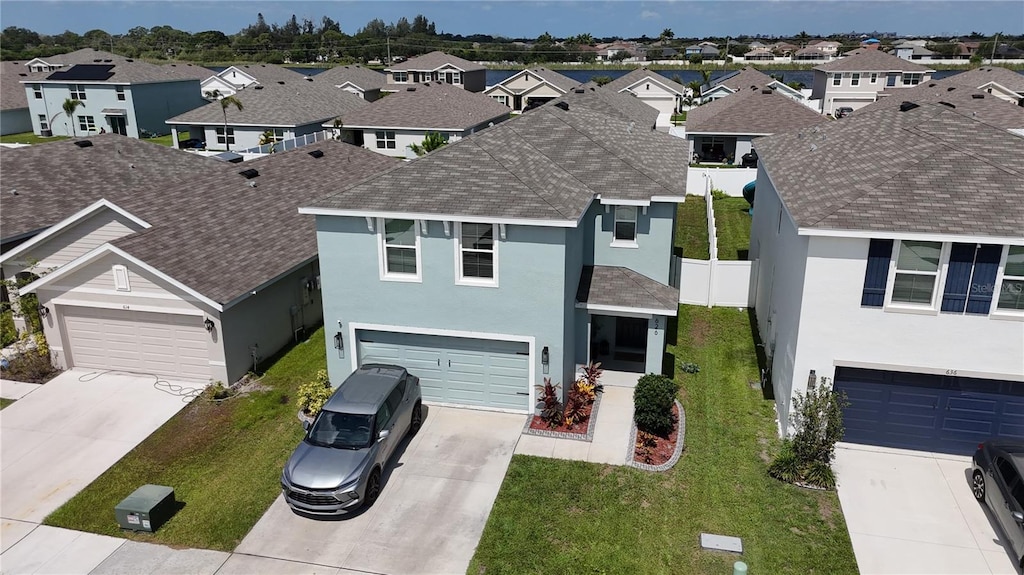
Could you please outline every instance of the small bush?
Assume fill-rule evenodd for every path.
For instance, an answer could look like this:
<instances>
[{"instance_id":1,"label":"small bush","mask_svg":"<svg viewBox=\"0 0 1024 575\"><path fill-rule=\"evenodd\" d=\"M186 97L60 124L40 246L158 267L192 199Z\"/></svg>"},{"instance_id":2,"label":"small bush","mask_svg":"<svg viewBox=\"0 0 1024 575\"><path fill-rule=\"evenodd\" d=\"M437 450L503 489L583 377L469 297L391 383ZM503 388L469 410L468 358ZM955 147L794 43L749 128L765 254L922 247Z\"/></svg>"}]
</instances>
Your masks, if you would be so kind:
<instances>
[{"instance_id":1,"label":"small bush","mask_svg":"<svg viewBox=\"0 0 1024 575\"><path fill-rule=\"evenodd\" d=\"M332 394L333 390L330 384L326 370L319 370L316 375L313 381L301 385L298 390L297 394L299 407L305 412L313 416L317 415Z\"/></svg>"},{"instance_id":2,"label":"small bush","mask_svg":"<svg viewBox=\"0 0 1024 575\"><path fill-rule=\"evenodd\" d=\"M699 373L700 369L698 365L694 363L688 362L683 362L680 366L680 370L685 373L694 374Z\"/></svg>"},{"instance_id":3,"label":"small bush","mask_svg":"<svg viewBox=\"0 0 1024 575\"><path fill-rule=\"evenodd\" d=\"M662 375L648 374L639 379L634 392L635 411L634 416L638 429L662 437L667 437L672 430L675 423L672 411L678 387L674 381Z\"/></svg>"},{"instance_id":4,"label":"small bush","mask_svg":"<svg viewBox=\"0 0 1024 575\"><path fill-rule=\"evenodd\" d=\"M27 345L28 337L23 337L18 345L18 352L11 357L8 365L4 370L4 378L15 381L30 383L45 383L61 372L52 365L49 353L41 353L36 349L30 349Z\"/></svg>"},{"instance_id":5,"label":"small bush","mask_svg":"<svg viewBox=\"0 0 1024 575\"><path fill-rule=\"evenodd\" d=\"M551 427L555 427L562 423L564 419L564 409L558 393L559 384L553 383L550 378L545 378L543 385L536 386L540 394L540 401L542 404L541 419Z\"/></svg>"},{"instance_id":6,"label":"small bush","mask_svg":"<svg viewBox=\"0 0 1024 575\"><path fill-rule=\"evenodd\" d=\"M831 467L835 445L843 436L842 410L847 404L846 394L834 392L827 378L822 378L819 385L811 387L806 394L798 394L793 403L792 421L795 431L793 438L785 441L780 452L769 467L768 474L777 479L793 483L801 482L829 489L835 488L835 477Z\"/></svg>"},{"instance_id":7,"label":"small bush","mask_svg":"<svg viewBox=\"0 0 1024 575\"><path fill-rule=\"evenodd\" d=\"M711 194L713 200L721 200L729 197L724 190L717 189L712 189Z\"/></svg>"},{"instance_id":8,"label":"small bush","mask_svg":"<svg viewBox=\"0 0 1024 575\"><path fill-rule=\"evenodd\" d=\"M770 465L768 470L768 474L775 479L789 483L794 483L800 479L800 471L796 456L793 449L791 440L787 439L783 441L780 451Z\"/></svg>"},{"instance_id":9,"label":"small bush","mask_svg":"<svg viewBox=\"0 0 1024 575\"><path fill-rule=\"evenodd\" d=\"M14 343L18 340L18 336L14 321L12 310L5 310L0 315L0 347L6 347Z\"/></svg>"}]
</instances>

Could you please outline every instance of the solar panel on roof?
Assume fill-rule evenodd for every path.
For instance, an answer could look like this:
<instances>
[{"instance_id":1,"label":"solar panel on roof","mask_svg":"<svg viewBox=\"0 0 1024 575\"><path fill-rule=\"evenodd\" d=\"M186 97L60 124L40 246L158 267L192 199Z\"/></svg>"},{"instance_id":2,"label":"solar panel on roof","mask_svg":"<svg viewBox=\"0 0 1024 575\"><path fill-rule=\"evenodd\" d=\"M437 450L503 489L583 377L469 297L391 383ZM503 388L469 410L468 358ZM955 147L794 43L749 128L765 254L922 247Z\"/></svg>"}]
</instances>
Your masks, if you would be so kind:
<instances>
[{"instance_id":1,"label":"solar panel on roof","mask_svg":"<svg viewBox=\"0 0 1024 575\"><path fill-rule=\"evenodd\" d=\"M47 77L47 80L97 81L104 81L115 75L112 71L115 65L109 64L77 64L66 70L57 71Z\"/></svg>"}]
</instances>

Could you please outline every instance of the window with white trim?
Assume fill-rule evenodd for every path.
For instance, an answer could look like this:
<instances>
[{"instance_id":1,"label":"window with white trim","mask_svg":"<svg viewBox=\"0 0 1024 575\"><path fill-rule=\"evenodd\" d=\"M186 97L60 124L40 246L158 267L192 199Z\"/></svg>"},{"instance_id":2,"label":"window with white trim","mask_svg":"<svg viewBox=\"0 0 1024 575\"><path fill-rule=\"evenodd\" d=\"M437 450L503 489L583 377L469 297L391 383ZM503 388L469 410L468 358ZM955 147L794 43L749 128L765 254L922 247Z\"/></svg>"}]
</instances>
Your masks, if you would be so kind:
<instances>
[{"instance_id":1,"label":"window with white trim","mask_svg":"<svg viewBox=\"0 0 1024 575\"><path fill-rule=\"evenodd\" d=\"M38 117L41 131L49 130L49 124L47 118L45 114L39 114Z\"/></svg>"},{"instance_id":2,"label":"window with white trim","mask_svg":"<svg viewBox=\"0 0 1024 575\"><path fill-rule=\"evenodd\" d=\"M635 244L637 237L637 224L638 208L635 206L620 206L614 206L614 218L613 243Z\"/></svg>"},{"instance_id":3,"label":"window with white trim","mask_svg":"<svg viewBox=\"0 0 1024 575\"><path fill-rule=\"evenodd\" d=\"M382 278L387 279L395 279L409 281L420 280L420 272L419 237L415 220L389 219L380 219L378 223L380 241Z\"/></svg>"},{"instance_id":4,"label":"window with white trim","mask_svg":"<svg viewBox=\"0 0 1024 575\"><path fill-rule=\"evenodd\" d=\"M841 86L842 82L842 74L840 73L836 73L834 74L833 75L833 80L832 85L835 86Z\"/></svg>"},{"instance_id":5,"label":"window with white trim","mask_svg":"<svg viewBox=\"0 0 1024 575\"><path fill-rule=\"evenodd\" d=\"M895 272L890 299L892 303L907 304L931 307L934 303L942 256L943 246L941 242L903 240L898 243L898 253L895 259Z\"/></svg>"},{"instance_id":6,"label":"window with white trim","mask_svg":"<svg viewBox=\"0 0 1024 575\"><path fill-rule=\"evenodd\" d=\"M508 96L506 95L492 95L491 97L503 105L508 106Z\"/></svg>"},{"instance_id":7,"label":"window with white trim","mask_svg":"<svg viewBox=\"0 0 1024 575\"><path fill-rule=\"evenodd\" d=\"M396 83L406 83L408 80L408 73L404 71L394 71L393 74L393 81Z\"/></svg>"},{"instance_id":8,"label":"window with white trim","mask_svg":"<svg viewBox=\"0 0 1024 575\"><path fill-rule=\"evenodd\" d=\"M90 132L95 130L96 126L95 121L93 116L78 116L79 129L84 132Z\"/></svg>"},{"instance_id":9,"label":"window with white trim","mask_svg":"<svg viewBox=\"0 0 1024 575\"><path fill-rule=\"evenodd\" d=\"M396 137L394 131L375 131L376 143L376 149L396 149Z\"/></svg>"},{"instance_id":10,"label":"window with white trim","mask_svg":"<svg viewBox=\"0 0 1024 575\"><path fill-rule=\"evenodd\" d=\"M453 80L452 79L452 84L457 85L461 85L462 81L461 72L457 71L455 71L452 76Z\"/></svg>"},{"instance_id":11,"label":"window with white trim","mask_svg":"<svg viewBox=\"0 0 1024 575\"><path fill-rule=\"evenodd\" d=\"M218 144L235 144L235 136L233 127L216 127L216 138Z\"/></svg>"},{"instance_id":12,"label":"window with white trim","mask_svg":"<svg viewBox=\"0 0 1024 575\"><path fill-rule=\"evenodd\" d=\"M922 73L904 73L902 77L903 85L907 86L911 86L918 85L922 81L923 75Z\"/></svg>"},{"instance_id":13,"label":"window with white trim","mask_svg":"<svg viewBox=\"0 0 1024 575\"><path fill-rule=\"evenodd\" d=\"M497 246L495 240L497 226L493 224L479 223L459 223L457 236L458 278L460 283L479 283L491 285L495 284L497 280Z\"/></svg>"},{"instance_id":14,"label":"window with white trim","mask_svg":"<svg viewBox=\"0 0 1024 575\"><path fill-rule=\"evenodd\" d=\"M1001 283L998 293L997 310L1004 311L1024 311L1024 246L1008 246Z\"/></svg>"},{"instance_id":15,"label":"window with white trim","mask_svg":"<svg viewBox=\"0 0 1024 575\"><path fill-rule=\"evenodd\" d=\"M860 73L852 73L851 78L851 86L859 86L860 84Z\"/></svg>"},{"instance_id":16,"label":"window with white trim","mask_svg":"<svg viewBox=\"0 0 1024 575\"><path fill-rule=\"evenodd\" d=\"M878 79L878 73L874 72L870 74L870 76L869 80L870 84L876 84Z\"/></svg>"},{"instance_id":17,"label":"window with white trim","mask_svg":"<svg viewBox=\"0 0 1024 575\"><path fill-rule=\"evenodd\" d=\"M116 86L115 89L117 100L122 101L126 100L125 92L124 90L124 86Z\"/></svg>"},{"instance_id":18,"label":"window with white trim","mask_svg":"<svg viewBox=\"0 0 1024 575\"><path fill-rule=\"evenodd\" d=\"M69 88L70 94L70 98L74 100L78 100L83 101L87 99L86 96L85 85L70 85Z\"/></svg>"},{"instance_id":19,"label":"window with white trim","mask_svg":"<svg viewBox=\"0 0 1024 575\"><path fill-rule=\"evenodd\" d=\"M284 141L285 137L285 129L281 128L274 128L266 131L270 137L268 142L279 142Z\"/></svg>"},{"instance_id":20,"label":"window with white trim","mask_svg":"<svg viewBox=\"0 0 1024 575\"><path fill-rule=\"evenodd\" d=\"M33 84L32 86L33 94L35 99L42 99L43 97L42 89L40 84Z\"/></svg>"},{"instance_id":21,"label":"window with white trim","mask_svg":"<svg viewBox=\"0 0 1024 575\"><path fill-rule=\"evenodd\" d=\"M114 281L116 291L122 291L126 292L131 291L127 267L123 265L117 264L112 267L112 270Z\"/></svg>"}]
</instances>

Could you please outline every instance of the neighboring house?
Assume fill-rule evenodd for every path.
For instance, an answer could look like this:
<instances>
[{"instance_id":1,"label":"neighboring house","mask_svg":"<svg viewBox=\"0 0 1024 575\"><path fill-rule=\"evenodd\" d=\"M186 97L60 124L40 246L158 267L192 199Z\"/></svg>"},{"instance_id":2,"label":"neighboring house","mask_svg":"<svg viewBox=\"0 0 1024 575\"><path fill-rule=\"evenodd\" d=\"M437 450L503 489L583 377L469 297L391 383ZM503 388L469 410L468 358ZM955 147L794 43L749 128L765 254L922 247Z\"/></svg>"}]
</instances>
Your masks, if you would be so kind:
<instances>
[{"instance_id":1,"label":"neighboring house","mask_svg":"<svg viewBox=\"0 0 1024 575\"><path fill-rule=\"evenodd\" d=\"M682 106L682 99L686 96L688 89L680 83L669 79L645 67L636 69L606 84L603 88L616 92L632 94L646 104L657 110L659 114L657 124L661 126L671 126L671 117Z\"/></svg>"},{"instance_id":2,"label":"neighboring house","mask_svg":"<svg viewBox=\"0 0 1024 575\"><path fill-rule=\"evenodd\" d=\"M934 59L935 53L921 45L907 42L897 45L893 49L897 57L907 60L927 60Z\"/></svg>"},{"instance_id":3,"label":"neighboring house","mask_svg":"<svg viewBox=\"0 0 1024 575\"><path fill-rule=\"evenodd\" d=\"M337 88L350 92L369 102L379 99L386 82L386 76L380 72L358 65L344 65L333 67L322 72L314 77L317 82L330 84Z\"/></svg>"},{"instance_id":4,"label":"neighboring house","mask_svg":"<svg viewBox=\"0 0 1024 575\"><path fill-rule=\"evenodd\" d=\"M800 46L785 42L777 42L771 46L772 50L779 56L791 56L795 52L800 49Z\"/></svg>"},{"instance_id":5,"label":"neighboring house","mask_svg":"<svg viewBox=\"0 0 1024 575\"><path fill-rule=\"evenodd\" d=\"M1 216L5 248L0 260L6 278L24 274L37 278L20 291L37 295L52 359L58 366L152 374L155 379L233 382L288 344L317 327L322 320L315 232L311 222L296 209L329 192L393 167L394 161L340 142L321 142L314 156L308 147L255 159L241 167L147 142L107 134L81 139L1 152L4 204Z\"/></svg>"},{"instance_id":6,"label":"neighboring house","mask_svg":"<svg viewBox=\"0 0 1024 575\"><path fill-rule=\"evenodd\" d=\"M486 67L439 51L434 51L385 68L386 80L384 91L399 91L408 85L430 82L449 84L473 92L483 92L486 88Z\"/></svg>"},{"instance_id":7,"label":"neighboring house","mask_svg":"<svg viewBox=\"0 0 1024 575\"><path fill-rule=\"evenodd\" d=\"M820 110L824 114L832 114L840 107L849 107L857 110L875 101L879 92L887 88L899 88L915 86L929 81L934 70L921 65L904 60L877 50L870 49L856 55L844 57L815 67L811 99L820 100L822 104Z\"/></svg>"},{"instance_id":8,"label":"neighboring house","mask_svg":"<svg viewBox=\"0 0 1024 575\"><path fill-rule=\"evenodd\" d=\"M341 115L342 133L352 134L345 138L356 144L383 155L401 158L416 157L409 148L411 144L421 144L429 132L439 133L447 142L452 142L510 118L510 108L485 95L471 92L443 83L428 83L408 87L370 104ZM333 121L322 124L328 128L335 126Z\"/></svg>"},{"instance_id":9,"label":"neighboring house","mask_svg":"<svg viewBox=\"0 0 1024 575\"><path fill-rule=\"evenodd\" d=\"M795 51L792 55L792 59L800 61L829 60L830 56L818 48L816 47L806 47Z\"/></svg>"},{"instance_id":10,"label":"neighboring house","mask_svg":"<svg viewBox=\"0 0 1024 575\"><path fill-rule=\"evenodd\" d=\"M215 92L222 97L230 96L247 87L256 84L261 84L265 85L281 81L288 82L296 82L302 79L304 75L286 68L270 64L231 65L224 70L205 79L201 83L201 90L204 97L208 94Z\"/></svg>"},{"instance_id":11,"label":"neighboring house","mask_svg":"<svg viewBox=\"0 0 1024 575\"><path fill-rule=\"evenodd\" d=\"M227 121L220 101L210 102L203 106L166 120L172 130L175 146L183 139L199 139L204 141L208 150L242 150L268 143L288 140L323 130L322 124L343 114L370 105L357 96L314 78L300 78L296 81L253 85L238 92L233 96L242 103L243 109L239 110L233 105L227 105Z\"/></svg>"},{"instance_id":12,"label":"neighboring house","mask_svg":"<svg viewBox=\"0 0 1024 575\"><path fill-rule=\"evenodd\" d=\"M564 394L576 377L578 365L602 360L604 370L662 373L668 320L678 313L678 289L669 285L677 202L684 201L687 157L675 137L654 130L656 112L627 95L604 91L590 83L549 104L318 201L300 211L316 216L322 270L329 378L337 385L361 363L398 362L420 378L425 401L533 413L537 386L549 378Z\"/></svg>"},{"instance_id":13,"label":"neighboring house","mask_svg":"<svg viewBox=\"0 0 1024 575\"><path fill-rule=\"evenodd\" d=\"M841 46L840 42L822 40L820 41L811 42L806 46L812 48L819 50L827 56L832 57L837 55Z\"/></svg>"},{"instance_id":14,"label":"neighboring house","mask_svg":"<svg viewBox=\"0 0 1024 575\"><path fill-rule=\"evenodd\" d=\"M2 61L0 65L0 135L17 134L32 131L33 127L25 88L20 82L32 76L41 77L38 73L33 75L23 63L11 61Z\"/></svg>"},{"instance_id":15,"label":"neighboring house","mask_svg":"<svg viewBox=\"0 0 1024 575\"><path fill-rule=\"evenodd\" d=\"M541 67L534 67L517 73L484 91L484 94L509 107L515 112L521 112L528 108L545 103L565 94L580 83L557 72Z\"/></svg>"},{"instance_id":16,"label":"neighboring house","mask_svg":"<svg viewBox=\"0 0 1024 575\"><path fill-rule=\"evenodd\" d=\"M720 52L717 45L707 42L702 42L702 43L686 47L684 53L687 57L698 56L704 59L718 59L720 55Z\"/></svg>"},{"instance_id":17,"label":"neighboring house","mask_svg":"<svg viewBox=\"0 0 1024 575\"><path fill-rule=\"evenodd\" d=\"M627 54L624 59L634 60L643 58L647 48L635 42L614 42L612 43L599 45L596 55L598 61L608 61L616 59L616 55L623 53Z\"/></svg>"},{"instance_id":18,"label":"neighboring house","mask_svg":"<svg viewBox=\"0 0 1024 575\"><path fill-rule=\"evenodd\" d=\"M706 102L716 100L745 89L756 88L769 88L780 94L806 105L807 97L799 90L791 87L785 83L750 67L746 67L738 71L731 72L712 81L710 85L702 86L702 101Z\"/></svg>"},{"instance_id":19,"label":"neighboring house","mask_svg":"<svg viewBox=\"0 0 1024 575\"><path fill-rule=\"evenodd\" d=\"M1024 75L1004 67L996 66L982 66L944 78L940 82L947 84L972 87L992 95L1003 100L1018 104L1024 99Z\"/></svg>"},{"instance_id":20,"label":"neighboring house","mask_svg":"<svg viewBox=\"0 0 1024 575\"><path fill-rule=\"evenodd\" d=\"M757 141L759 163L750 246L756 272L752 277L758 331L767 356L771 383L783 431L790 420L794 398L825 376L851 403L844 411L845 441L910 449L971 454L979 442L993 436L1024 439L1021 416L1024 399L1024 215L1024 139L972 117L972 112L938 103L909 104L900 107L862 109L849 118Z\"/></svg>"},{"instance_id":21,"label":"neighboring house","mask_svg":"<svg viewBox=\"0 0 1024 575\"><path fill-rule=\"evenodd\" d=\"M774 60L774 53L770 49L763 47L759 48L755 48L745 53L744 56L744 60Z\"/></svg>"},{"instance_id":22,"label":"neighboring house","mask_svg":"<svg viewBox=\"0 0 1024 575\"><path fill-rule=\"evenodd\" d=\"M210 71L192 64L174 64L156 65L103 52L89 51L94 57L90 63L71 64L37 78L27 78L20 81L26 93L32 120L32 131L37 135L88 135L104 131L136 138L145 135L165 134L169 131L165 123L167 119L207 103L200 94L200 79ZM71 119L65 116L63 105L67 99L76 99L82 103ZM75 56L86 56L79 50Z\"/></svg>"},{"instance_id":23,"label":"neighboring house","mask_svg":"<svg viewBox=\"0 0 1024 575\"><path fill-rule=\"evenodd\" d=\"M735 94L692 109L688 113L686 125L686 138L689 144L689 156L695 161L706 162L741 163L743 155L751 151L754 138L792 130L808 128L829 121L826 117L768 87L752 87L739 91Z\"/></svg>"},{"instance_id":24,"label":"neighboring house","mask_svg":"<svg viewBox=\"0 0 1024 575\"><path fill-rule=\"evenodd\" d=\"M952 78L932 81L913 88L893 89L884 91L878 95L880 100L860 110L867 111L879 109L894 109L905 106L907 102L916 103L939 103L991 125L1005 129L1019 135L1024 135L1024 107L1008 105L1006 101L992 94L973 88L969 85L951 85L948 81Z\"/></svg>"}]
</instances>

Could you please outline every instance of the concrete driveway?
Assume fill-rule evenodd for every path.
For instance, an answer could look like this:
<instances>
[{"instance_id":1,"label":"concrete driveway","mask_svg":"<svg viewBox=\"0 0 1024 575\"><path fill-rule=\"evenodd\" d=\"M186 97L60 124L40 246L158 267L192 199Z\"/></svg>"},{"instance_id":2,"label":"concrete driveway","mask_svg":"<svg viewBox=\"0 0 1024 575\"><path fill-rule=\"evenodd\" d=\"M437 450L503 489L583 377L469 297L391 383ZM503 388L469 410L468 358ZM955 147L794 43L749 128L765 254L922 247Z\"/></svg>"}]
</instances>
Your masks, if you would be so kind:
<instances>
[{"instance_id":1,"label":"concrete driveway","mask_svg":"<svg viewBox=\"0 0 1024 575\"><path fill-rule=\"evenodd\" d=\"M338 568L340 573L353 572L400 575L464 573L472 557L525 422L526 416L426 406L426 417L420 433L400 447L386 471L383 492L371 509L336 521L315 520L295 515L280 496L245 538L224 567L231 572L274 570L284 565L277 560L298 561L311 566Z\"/></svg>"},{"instance_id":2,"label":"concrete driveway","mask_svg":"<svg viewBox=\"0 0 1024 575\"><path fill-rule=\"evenodd\" d=\"M187 404L182 397L154 388L154 377L87 370L70 370L34 390L0 412L0 517L37 524L86 486ZM193 387L201 384L178 382L167 382L185 387Z\"/></svg>"},{"instance_id":3,"label":"concrete driveway","mask_svg":"<svg viewBox=\"0 0 1024 575\"><path fill-rule=\"evenodd\" d=\"M974 500L969 484L970 457L964 457L846 444L838 444L835 465L838 478L838 493L861 575L903 574L957 574L970 575L1018 573L1010 554L1002 545L1003 537L987 509Z\"/></svg>"}]
</instances>

